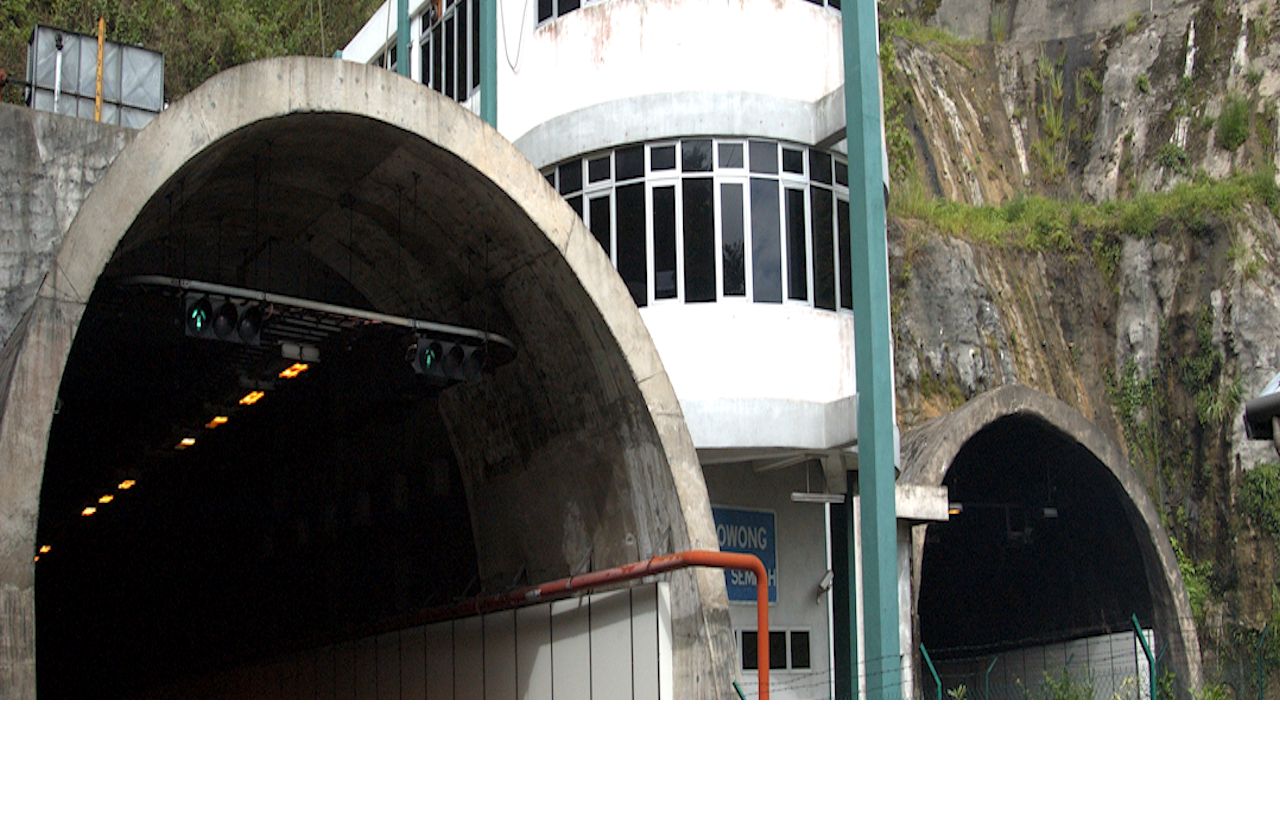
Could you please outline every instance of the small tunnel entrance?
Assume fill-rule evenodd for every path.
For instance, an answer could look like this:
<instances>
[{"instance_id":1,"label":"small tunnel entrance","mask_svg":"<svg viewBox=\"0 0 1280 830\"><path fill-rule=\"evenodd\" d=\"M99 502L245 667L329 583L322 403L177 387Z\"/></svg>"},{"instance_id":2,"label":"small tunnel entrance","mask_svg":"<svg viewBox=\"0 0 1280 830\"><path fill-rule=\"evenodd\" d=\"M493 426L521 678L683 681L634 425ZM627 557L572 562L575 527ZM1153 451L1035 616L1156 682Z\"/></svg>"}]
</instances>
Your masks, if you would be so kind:
<instances>
[{"instance_id":1,"label":"small tunnel entrance","mask_svg":"<svg viewBox=\"0 0 1280 830\"><path fill-rule=\"evenodd\" d=\"M949 521L931 526L925 544L919 609L922 639L935 657L942 659L1064 641L1129 629L1131 614L1149 620L1152 607L1137 541L1121 504L1117 487L1109 482L1105 467L1082 448L1031 417L1009 416L988 426L967 442L944 479L953 511Z\"/></svg>"},{"instance_id":2,"label":"small tunnel entrance","mask_svg":"<svg viewBox=\"0 0 1280 830\"><path fill-rule=\"evenodd\" d=\"M1148 666L1131 623L1135 617L1158 655L1158 670L1192 686L1198 677L1198 649L1184 609L1187 601L1168 544L1136 479L1117 451L1095 427L1064 404L1025 387L1009 386L989 393L903 438L904 480L947 487L950 506L948 521L930 524L916 542L916 634L940 675L942 692L973 697L1139 696L1148 690ZM919 674L926 696L937 694L939 685L923 662Z\"/></svg>"}]
</instances>

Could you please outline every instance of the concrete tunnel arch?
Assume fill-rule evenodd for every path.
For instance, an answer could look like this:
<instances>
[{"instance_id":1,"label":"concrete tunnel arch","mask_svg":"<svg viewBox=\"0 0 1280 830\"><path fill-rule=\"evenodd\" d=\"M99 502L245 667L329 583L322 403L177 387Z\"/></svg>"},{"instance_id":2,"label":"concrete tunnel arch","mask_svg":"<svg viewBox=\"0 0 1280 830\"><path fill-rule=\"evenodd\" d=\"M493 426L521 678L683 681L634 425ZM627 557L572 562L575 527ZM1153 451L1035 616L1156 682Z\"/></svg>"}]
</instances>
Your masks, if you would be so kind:
<instances>
[{"instance_id":1,"label":"concrete tunnel arch","mask_svg":"<svg viewBox=\"0 0 1280 830\"><path fill-rule=\"evenodd\" d=\"M1174 553L1150 496L1118 446L1082 414L1064 402L1027 387L1013 384L983 393L961 407L906 434L902 440L902 481L915 484L942 486L954 464L975 438L1003 425L1018 422L1042 432L1047 437L1073 446L1106 470L1096 483L1118 502L1137 545L1156 630L1171 645L1167 652L1180 686L1197 690L1201 683L1200 652L1187 594ZM916 643L922 638L919 607L923 577L925 528L913 536L911 569L912 587L912 626Z\"/></svg>"},{"instance_id":2,"label":"concrete tunnel arch","mask_svg":"<svg viewBox=\"0 0 1280 830\"><path fill-rule=\"evenodd\" d=\"M520 153L494 130L446 98L379 68L326 59L284 58L248 64L219 74L178 102L132 139L90 193L69 228L33 303L0 358L0 379L9 378L0 406L0 509L8 513L0 541L0 635L0 696L35 696L33 553L46 453L59 385L81 321L100 276L166 234L155 207L175 185L217 197L220 169L242 162L247 140L310 143L324 130L342 130L347 151L373 165L370 179L420 169L439 198L440 220L391 232L394 210L367 202L361 214L370 248L365 268L346 276L377 311L497 330L517 342L517 361L473 389L452 389L440 402L473 516L503 517L497 521L472 521L483 582L504 587L515 574L537 580L688 548L716 547L705 484L677 399L640 316L612 265L576 215ZM730 694L735 662L722 577L700 569L673 577L672 596L676 696L719 697ZM415 248L449 249L449 243L469 238L471 253L434 261L434 282L383 268L409 250L402 234L412 234ZM312 158L298 181L288 182L290 159L274 162L291 190L278 209L287 212L309 197L322 213L327 197L325 160ZM334 260L330 236L322 232L311 240L316 261ZM387 154L384 160L360 156L366 143Z\"/></svg>"}]
</instances>

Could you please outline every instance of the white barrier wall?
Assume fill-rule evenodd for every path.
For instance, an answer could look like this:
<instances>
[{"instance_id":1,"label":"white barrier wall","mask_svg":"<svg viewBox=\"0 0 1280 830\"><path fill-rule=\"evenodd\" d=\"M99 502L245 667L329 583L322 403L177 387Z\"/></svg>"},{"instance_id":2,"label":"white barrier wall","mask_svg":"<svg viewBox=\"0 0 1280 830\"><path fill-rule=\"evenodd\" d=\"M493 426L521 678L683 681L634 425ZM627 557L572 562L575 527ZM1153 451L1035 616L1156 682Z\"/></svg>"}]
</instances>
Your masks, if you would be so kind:
<instances>
[{"instance_id":1,"label":"white barrier wall","mask_svg":"<svg viewBox=\"0 0 1280 830\"><path fill-rule=\"evenodd\" d=\"M232 670L169 692L176 697L295 699L665 699L673 698L670 606L667 582L652 584L408 629L328 646Z\"/></svg>"}]
</instances>

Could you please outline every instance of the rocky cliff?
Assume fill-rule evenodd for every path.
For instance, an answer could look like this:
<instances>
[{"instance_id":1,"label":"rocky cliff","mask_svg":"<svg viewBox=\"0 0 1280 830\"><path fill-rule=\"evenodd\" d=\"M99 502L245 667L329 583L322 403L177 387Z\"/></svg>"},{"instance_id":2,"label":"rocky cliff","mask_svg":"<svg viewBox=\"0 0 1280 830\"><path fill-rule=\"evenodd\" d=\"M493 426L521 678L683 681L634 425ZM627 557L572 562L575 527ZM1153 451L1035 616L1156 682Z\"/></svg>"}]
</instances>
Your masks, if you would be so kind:
<instances>
[{"instance_id":1,"label":"rocky cliff","mask_svg":"<svg viewBox=\"0 0 1280 830\"><path fill-rule=\"evenodd\" d=\"M882 65L892 181L890 246L899 412L904 429L956 407L982 391L1014 381L1047 391L1079 409L1121 444L1145 478L1180 557L1216 691L1244 695L1246 684L1231 667L1259 658L1272 669L1271 695L1280 689L1280 598L1277 593L1277 538L1280 533L1280 468L1270 444L1246 440L1241 420L1243 406L1280 368L1280 45L1280 4L1258 0L1077 0L926 0L882 5Z\"/></svg>"}]
</instances>

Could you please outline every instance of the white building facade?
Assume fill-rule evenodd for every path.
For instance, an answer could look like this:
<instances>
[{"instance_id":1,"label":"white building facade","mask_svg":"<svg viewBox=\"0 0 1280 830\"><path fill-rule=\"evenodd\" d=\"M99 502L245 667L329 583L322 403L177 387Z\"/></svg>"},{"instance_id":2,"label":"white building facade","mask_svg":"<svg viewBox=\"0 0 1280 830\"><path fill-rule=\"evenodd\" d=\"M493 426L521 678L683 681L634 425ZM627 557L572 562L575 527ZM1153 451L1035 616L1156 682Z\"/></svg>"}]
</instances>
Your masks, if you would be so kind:
<instances>
[{"instance_id":1,"label":"white building facade","mask_svg":"<svg viewBox=\"0 0 1280 830\"><path fill-rule=\"evenodd\" d=\"M831 586L832 536L848 534L842 518L834 528L825 502L847 492L848 473L856 467L856 404L841 32L840 0L605 0L581 6L579 0L497 0L497 127L546 175L611 258L646 322L679 398L704 471L722 549L758 553L771 570L772 693L775 698L827 698L834 695ZM479 0L410 0L409 76L479 113ZM343 59L397 67L395 3L385 3L343 50ZM729 573L727 587L747 693L756 674L754 591ZM909 601L903 604L904 644L910 642Z\"/></svg>"}]
</instances>

